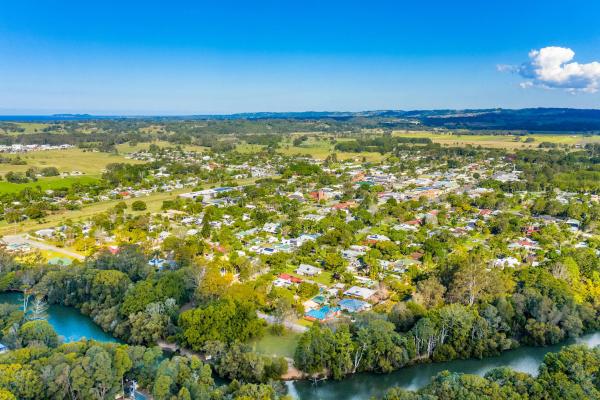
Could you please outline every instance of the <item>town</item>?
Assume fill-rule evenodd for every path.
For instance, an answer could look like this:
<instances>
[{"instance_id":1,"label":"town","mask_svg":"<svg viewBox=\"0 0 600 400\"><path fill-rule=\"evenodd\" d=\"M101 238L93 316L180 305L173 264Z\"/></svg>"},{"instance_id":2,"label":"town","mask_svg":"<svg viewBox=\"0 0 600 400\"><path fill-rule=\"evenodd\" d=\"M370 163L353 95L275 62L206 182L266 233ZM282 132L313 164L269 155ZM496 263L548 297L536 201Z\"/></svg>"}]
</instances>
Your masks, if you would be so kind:
<instances>
[{"instance_id":1,"label":"town","mask_svg":"<svg viewBox=\"0 0 600 400\"><path fill-rule=\"evenodd\" d=\"M0 400L600 400L600 2L529 1L259 1L109 2L23 0L1 2L0 23Z\"/></svg>"},{"instance_id":2,"label":"town","mask_svg":"<svg viewBox=\"0 0 600 400\"><path fill-rule=\"evenodd\" d=\"M74 308L93 322L101 334L130 345L130 349L89 347L100 352L128 351L128 359L173 354L170 360L127 373L128 384L120 392L167 399L173 393L198 389L199 382L181 384L164 372L168 362L182 368L197 357L203 364L201 373L248 384L240 389L278 395L287 391L281 380L338 379L359 372L388 373L416 363L498 355L521 345L550 346L598 329L600 281L599 242L600 188L595 162L599 146L592 137L572 136L572 144L554 145L561 135L525 140L508 132L493 139L502 146L479 147L459 143L478 136L417 131L362 129L360 134L308 132L260 135L234 134L208 140L201 134L185 145L154 139L80 152L79 157L95 157L110 151L113 162L95 166L98 172L76 174L74 165L51 166L38 157L32 160L56 171L57 178L27 172L34 180L18 191L7 188L0 198L3 211L0 286L9 305L0 308L1 348L5 358L41 341L49 348L72 341L56 326L49 326L48 316L56 306ZM156 130L182 129L187 123L142 122ZM6 153L8 175L18 152ZM44 181L62 179L62 186L42 187ZM51 152L81 151L60 145ZM65 181L65 175L75 179L91 178L90 182ZM435 143L451 135L453 143ZM18 398L30 398L22 388Z\"/></svg>"}]
</instances>

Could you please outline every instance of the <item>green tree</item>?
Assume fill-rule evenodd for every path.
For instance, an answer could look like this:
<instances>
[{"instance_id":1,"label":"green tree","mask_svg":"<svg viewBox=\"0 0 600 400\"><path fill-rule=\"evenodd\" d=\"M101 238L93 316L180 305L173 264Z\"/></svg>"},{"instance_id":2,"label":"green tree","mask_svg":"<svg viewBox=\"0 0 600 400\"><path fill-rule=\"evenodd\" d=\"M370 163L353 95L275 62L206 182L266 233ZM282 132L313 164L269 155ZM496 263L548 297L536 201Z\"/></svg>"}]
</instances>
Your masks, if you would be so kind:
<instances>
[{"instance_id":1,"label":"green tree","mask_svg":"<svg viewBox=\"0 0 600 400\"><path fill-rule=\"evenodd\" d=\"M147 206L145 202L140 200L137 200L132 203L131 207L133 211L145 211L147 208Z\"/></svg>"},{"instance_id":2,"label":"green tree","mask_svg":"<svg viewBox=\"0 0 600 400\"><path fill-rule=\"evenodd\" d=\"M44 320L33 320L25 323L19 328L19 335L22 340L24 346L36 344L42 344L49 347L56 347L59 342L58 336L50 323Z\"/></svg>"},{"instance_id":3,"label":"green tree","mask_svg":"<svg viewBox=\"0 0 600 400\"><path fill-rule=\"evenodd\" d=\"M251 303L226 299L209 304L205 307L185 311L179 315L179 325L182 331L181 338L185 344L190 346L198 352L207 341L214 340L230 343L237 341L245 341L254 336L260 335L264 325L264 321L258 319L255 308Z\"/></svg>"}]
</instances>

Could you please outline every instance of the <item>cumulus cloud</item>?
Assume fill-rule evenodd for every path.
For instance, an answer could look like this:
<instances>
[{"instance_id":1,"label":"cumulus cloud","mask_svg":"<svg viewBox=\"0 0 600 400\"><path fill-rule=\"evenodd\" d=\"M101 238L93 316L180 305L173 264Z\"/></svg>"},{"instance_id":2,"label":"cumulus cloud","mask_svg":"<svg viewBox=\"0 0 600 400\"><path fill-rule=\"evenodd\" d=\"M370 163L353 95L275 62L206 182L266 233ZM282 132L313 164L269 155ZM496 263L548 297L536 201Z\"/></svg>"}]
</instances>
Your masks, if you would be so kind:
<instances>
[{"instance_id":1,"label":"cumulus cloud","mask_svg":"<svg viewBox=\"0 0 600 400\"><path fill-rule=\"evenodd\" d=\"M530 61L519 66L498 65L498 71L508 72L516 72L527 80L519 84L524 88L534 87L553 88L564 89L571 92L581 92L596 93L600 88L600 62L595 61L583 64L573 61L575 53L572 49L561 47L552 46L528 52Z\"/></svg>"}]
</instances>

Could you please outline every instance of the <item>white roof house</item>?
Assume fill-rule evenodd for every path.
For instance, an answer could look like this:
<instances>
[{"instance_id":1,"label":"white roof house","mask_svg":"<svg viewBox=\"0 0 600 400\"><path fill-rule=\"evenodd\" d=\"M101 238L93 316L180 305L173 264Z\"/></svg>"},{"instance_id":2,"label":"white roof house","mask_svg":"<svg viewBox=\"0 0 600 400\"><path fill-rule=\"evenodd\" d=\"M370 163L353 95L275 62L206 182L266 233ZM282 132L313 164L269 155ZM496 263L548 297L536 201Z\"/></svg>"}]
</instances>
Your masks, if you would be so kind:
<instances>
[{"instance_id":1,"label":"white roof house","mask_svg":"<svg viewBox=\"0 0 600 400\"><path fill-rule=\"evenodd\" d=\"M42 229L35 232L36 235L40 237L44 237L48 238L53 236L55 231L53 230L55 229L51 229L47 228L49 229Z\"/></svg>"},{"instance_id":2,"label":"white roof house","mask_svg":"<svg viewBox=\"0 0 600 400\"><path fill-rule=\"evenodd\" d=\"M322 270L323 269L307 264L300 264L296 271L297 274L308 276L315 276L321 274Z\"/></svg>"},{"instance_id":3,"label":"white roof house","mask_svg":"<svg viewBox=\"0 0 600 400\"><path fill-rule=\"evenodd\" d=\"M354 286L344 292L344 295L348 296L357 297L366 300L372 297L376 292L375 290L357 286Z\"/></svg>"},{"instance_id":4,"label":"white roof house","mask_svg":"<svg viewBox=\"0 0 600 400\"><path fill-rule=\"evenodd\" d=\"M263 231L274 234L279 230L280 224L278 223L265 223L263 227Z\"/></svg>"},{"instance_id":5,"label":"white roof house","mask_svg":"<svg viewBox=\"0 0 600 400\"><path fill-rule=\"evenodd\" d=\"M278 287L288 287L292 285L292 282L289 281L281 278L276 278L273 282L273 286Z\"/></svg>"},{"instance_id":6,"label":"white roof house","mask_svg":"<svg viewBox=\"0 0 600 400\"><path fill-rule=\"evenodd\" d=\"M367 236L367 240L380 241L387 241L391 240L387 236L379 234L372 234Z\"/></svg>"},{"instance_id":7,"label":"white roof house","mask_svg":"<svg viewBox=\"0 0 600 400\"><path fill-rule=\"evenodd\" d=\"M494 261L494 266L502 268L507 267L514 268L520 265L521 263L519 260L514 257L507 257L505 258L499 258Z\"/></svg>"}]
</instances>

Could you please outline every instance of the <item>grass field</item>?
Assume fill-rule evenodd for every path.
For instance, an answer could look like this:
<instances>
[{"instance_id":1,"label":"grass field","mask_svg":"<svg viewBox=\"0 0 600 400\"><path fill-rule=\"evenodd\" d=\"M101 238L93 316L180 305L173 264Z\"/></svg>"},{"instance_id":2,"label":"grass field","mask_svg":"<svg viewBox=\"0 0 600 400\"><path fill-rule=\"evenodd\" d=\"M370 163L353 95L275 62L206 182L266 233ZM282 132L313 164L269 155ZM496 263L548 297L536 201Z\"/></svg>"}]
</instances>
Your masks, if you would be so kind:
<instances>
[{"instance_id":1,"label":"grass field","mask_svg":"<svg viewBox=\"0 0 600 400\"><path fill-rule=\"evenodd\" d=\"M4 134L15 135L15 136L21 134L29 134L39 132L41 132L43 128L44 128L49 125L45 123L23 122L14 122L14 124L24 129L24 132L6 132L2 129L0 127L0 133Z\"/></svg>"},{"instance_id":2,"label":"grass field","mask_svg":"<svg viewBox=\"0 0 600 400\"><path fill-rule=\"evenodd\" d=\"M543 142L555 143L561 145L571 145L591 143L600 143L600 136L587 136L579 134L532 134L524 137L520 136L510 135L462 134L439 133L426 131L396 131L392 134L399 137L430 138L433 142L448 146L464 146L468 145L495 148L517 149L536 148ZM524 142L526 138L533 138L535 142L527 143Z\"/></svg>"},{"instance_id":3,"label":"grass field","mask_svg":"<svg viewBox=\"0 0 600 400\"><path fill-rule=\"evenodd\" d=\"M293 358L295 349L300 337L300 334L287 331L283 335L278 336L268 332L261 338L252 340L250 343L254 351L267 355Z\"/></svg>"},{"instance_id":4,"label":"grass field","mask_svg":"<svg viewBox=\"0 0 600 400\"><path fill-rule=\"evenodd\" d=\"M40 250L41 255L43 256L46 261L48 261L54 258L65 258L73 260L73 258L66 255L62 253L57 252L48 250Z\"/></svg>"},{"instance_id":5,"label":"grass field","mask_svg":"<svg viewBox=\"0 0 600 400\"><path fill-rule=\"evenodd\" d=\"M41 151L18 154L4 154L3 156L9 158L16 158L17 156L26 161L27 165L22 165L0 164L0 174L4 174L9 171L19 172L23 172L32 167L42 168L47 167L56 167L61 172L81 171L87 175L100 176L102 171L108 164L115 163L125 163L136 164L144 162L125 158L126 155L141 150L148 149L151 143L140 143L132 146L128 143L117 145L118 154L114 154L98 152L86 151L77 148L62 150ZM200 152L206 150L203 146L183 146L184 149L196 151ZM173 144L162 141L153 142L162 147L174 147Z\"/></svg>"},{"instance_id":6,"label":"grass field","mask_svg":"<svg viewBox=\"0 0 600 400\"><path fill-rule=\"evenodd\" d=\"M149 148L152 143L160 147L178 147L174 144L166 141L156 141L152 142L137 143L133 147L131 144L127 143L120 144L116 146L117 150L119 154L130 154L138 151L145 150ZM192 151L201 152L209 150L209 148L201 146L193 145L181 145L182 148L187 151Z\"/></svg>"},{"instance_id":7,"label":"grass field","mask_svg":"<svg viewBox=\"0 0 600 400\"><path fill-rule=\"evenodd\" d=\"M538 143L544 142L548 142L560 144L566 144L570 145L579 144L596 143L600 143L600 135L585 135L565 134L561 135L555 134L535 134L529 136L533 137Z\"/></svg>"},{"instance_id":8,"label":"grass field","mask_svg":"<svg viewBox=\"0 0 600 400\"><path fill-rule=\"evenodd\" d=\"M277 151L281 154L289 156L301 156L306 155L316 159L323 160L328 157L331 153L336 153L338 160L343 160L354 159L362 161L363 157L368 161L373 162L377 162L382 160L384 156L378 153L371 152L355 153L339 152L334 149L335 144L328 140L319 138L310 137L307 141L298 146L294 146L291 140L285 140L281 142ZM236 151L247 154L257 153L265 149L264 145L241 143L236 146Z\"/></svg>"},{"instance_id":9,"label":"grass field","mask_svg":"<svg viewBox=\"0 0 600 400\"><path fill-rule=\"evenodd\" d=\"M4 174L9 171L20 172L24 172L31 167L43 168L46 167L56 167L61 172L81 171L87 175L94 175L99 176L101 172L108 164L113 163L125 162L135 164L141 161L129 160L120 155L106 153L86 151L76 148L71 149L61 150L40 151L25 153L17 155L4 155L4 157L16 158L18 156L28 163L24 165L0 164L0 174Z\"/></svg>"},{"instance_id":10,"label":"grass field","mask_svg":"<svg viewBox=\"0 0 600 400\"><path fill-rule=\"evenodd\" d=\"M38 181L18 184L2 181L0 181L0 194L5 193L16 193L28 187L34 188L39 187L43 190L53 189L54 190L62 188L70 188L74 183L87 184L98 182L100 178L89 176L75 176L73 177L57 177L39 178Z\"/></svg>"},{"instance_id":11,"label":"grass field","mask_svg":"<svg viewBox=\"0 0 600 400\"><path fill-rule=\"evenodd\" d=\"M258 153L262 151L266 148L266 146L258 144L241 143L237 145L235 150L239 152L239 153L248 154Z\"/></svg>"}]
</instances>

